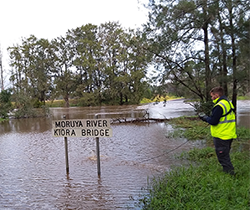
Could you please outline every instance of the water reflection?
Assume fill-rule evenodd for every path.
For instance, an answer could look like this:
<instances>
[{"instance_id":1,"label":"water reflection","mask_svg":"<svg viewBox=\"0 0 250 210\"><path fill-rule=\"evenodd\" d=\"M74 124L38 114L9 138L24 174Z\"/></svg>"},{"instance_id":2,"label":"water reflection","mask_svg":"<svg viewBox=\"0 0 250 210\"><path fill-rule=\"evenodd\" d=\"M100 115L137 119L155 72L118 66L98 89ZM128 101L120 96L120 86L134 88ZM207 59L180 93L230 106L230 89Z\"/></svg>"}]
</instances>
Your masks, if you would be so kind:
<instances>
[{"instance_id":1,"label":"water reflection","mask_svg":"<svg viewBox=\"0 0 250 210\"><path fill-rule=\"evenodd\" d=\"M12 120L2 123L0 127L0 166L1 170L0 177L0 209L61 209L65 210L74 209L136 209L134 204L141 192L141 188L147 186L148 178L159 174L169 169L172 164L177 165L182 163L174 159L172 153L165 154L183 143L186 139L175 139L168 138L168 132L173 128L165 123L112 124L113 137L100 139L101 171L101 179L98 178L95 151L95 138L68 138L69 148L69 161L70 173L67 178L65 171L64 139L52 137L52 120L61 119L63 114L67 114L67 119L93 118L97 112L102 117L114 118L121 117L132 118L141 117L147 110L151 117L170 118L182 115L194 115L192 107L184 105L181 101L167 102L165 108L161 104L153 105L114 107L62 108L55 108L51 110L52 118L43 118ZM180 152L197 146L202 147L202 142L188 142L174 152ZM242 122L241 116L245 116L246 109L239 109L239 123Z\"/></svg>"},{"instance_id":2,"label":"water reflection","mask_svg":"<svg viewBox=\"0 0 250 210\"><path fill-rule=\"evenodd\" d=\"M239 126L243 126L250 129L250 101L248 100L240 100L242 101L237 101L237 108L238 106L237 113L237 125Z\"/></svg>"}]
</instances>

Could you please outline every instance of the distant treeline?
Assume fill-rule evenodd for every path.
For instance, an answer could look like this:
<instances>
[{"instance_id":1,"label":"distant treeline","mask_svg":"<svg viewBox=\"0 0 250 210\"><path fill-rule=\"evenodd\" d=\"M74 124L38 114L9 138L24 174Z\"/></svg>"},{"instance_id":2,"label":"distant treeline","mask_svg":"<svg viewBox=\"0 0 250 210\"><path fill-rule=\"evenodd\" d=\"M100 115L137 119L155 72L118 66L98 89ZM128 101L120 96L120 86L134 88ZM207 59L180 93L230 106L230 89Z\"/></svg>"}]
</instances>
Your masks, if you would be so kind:
<instances>
[{"instance_id":1,"label":"distant treeline","mask_svg":"<svg viewBox=\"0 0 250 210\"><path fill-rule=\"evenodd\" d=\"M11 80L13 84L13 95L18 98L15 100L18 104L21 98L28 97L43 103L47 99L54 99L61 96L65 101L67 107L70 99L76 97L81 98L81 105L118 104L130 103L135 104L140 102L147 88L146 75L147 66L150 61L146 48L141 36L133 31L126 31L117 23L107 23L100 26L89 24L68 31L65 37L59 37L49 41L46 39L38 39L33 35L28 38L23 39L22 44L9 48L11 60L11 64L13 68L11 74Z\"/></svg>"}]
</instances>

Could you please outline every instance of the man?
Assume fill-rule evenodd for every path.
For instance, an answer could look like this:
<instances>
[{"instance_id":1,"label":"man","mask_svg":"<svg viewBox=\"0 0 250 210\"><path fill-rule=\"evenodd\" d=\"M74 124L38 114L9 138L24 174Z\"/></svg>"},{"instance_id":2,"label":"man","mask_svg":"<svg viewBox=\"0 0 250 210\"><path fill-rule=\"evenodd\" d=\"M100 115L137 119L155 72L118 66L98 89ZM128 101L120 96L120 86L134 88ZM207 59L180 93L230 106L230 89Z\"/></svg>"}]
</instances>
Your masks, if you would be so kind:
<instances>
[{"instance_id":1,"label":"man","mask_svg":"<svg viewBox=\"0 0 250 210\"><path fill-rule=\"evenodd\" d=\"M228 100L224 94L223 88L219 87L214 87L210 92L211 97L215 105L212 110L212 114L210 117L206 116L200 116L201 119L211 125L211 133L214 142L216 154L219 162L222 166L224 172L234 175L234 168L231 162L229 153L230 153L231 146L233 139L237 138L236 131L236 122L233 104Z\"/></svg>"}]
</instances>

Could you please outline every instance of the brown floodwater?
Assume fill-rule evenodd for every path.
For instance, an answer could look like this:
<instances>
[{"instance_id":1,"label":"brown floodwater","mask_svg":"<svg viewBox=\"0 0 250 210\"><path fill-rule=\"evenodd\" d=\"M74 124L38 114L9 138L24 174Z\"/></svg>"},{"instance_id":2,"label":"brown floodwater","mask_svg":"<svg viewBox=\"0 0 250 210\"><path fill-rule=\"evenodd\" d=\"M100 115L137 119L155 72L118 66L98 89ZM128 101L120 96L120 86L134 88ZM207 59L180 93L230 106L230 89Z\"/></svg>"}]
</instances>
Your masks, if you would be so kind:
<instances>
[{"instance_id":1,"label":"brown floodwater","mask_svg":"<svg viewBox=\"0 0 250 210\"><path fill-rule=\"evenodd\" d=\"M139 106L112 106L77 108L51 108L51 117L45 118L23 119L12 119L0 125L0 209L28 210L41 209L48 210L97 209L101 210L122 209L141 209L135 205L139 198L145 191L151 178L159 175L168 170L174 165L183 164L174 158L174 154L196 147L204 147L204 141L188 142L174 151L174 149L185 142L185 139L172 139L167 136L172 130L171 126L165 123L111 124L113 136L109 138L100 138L101 176L97 176L96 145L95 138L68 137L69 157L69 176L66 175L64 137L52 137L52 120L62 119L63 115L70 119L93 119L97 113L100 118L108 118L112 119L123 118L127 119L141 117L147 112L153 118L171 118L186 115L195 115L193 108L182 101L169 101L164 107L162 103L155 105L151 104ZM249 128L249 101L245 102L239 102L238 117L238 122Z\"/></svg>"}]
</instances>

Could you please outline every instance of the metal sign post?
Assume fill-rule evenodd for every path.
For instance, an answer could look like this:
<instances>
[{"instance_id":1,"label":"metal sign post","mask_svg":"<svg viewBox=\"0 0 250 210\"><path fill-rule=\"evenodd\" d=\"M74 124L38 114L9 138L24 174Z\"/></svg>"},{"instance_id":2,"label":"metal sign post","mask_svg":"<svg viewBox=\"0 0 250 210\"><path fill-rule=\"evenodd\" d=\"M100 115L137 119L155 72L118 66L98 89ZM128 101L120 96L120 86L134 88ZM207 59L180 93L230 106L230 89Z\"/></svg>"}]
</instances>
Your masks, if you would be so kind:
<instances>
[{"instance_id":1,"label":"metal sign post","mask_svg":"<svg viewBox=\"0 0 250 210\"><path fill-rule=\"evenodd\" d=\"M66 172L68 176L69 173L69 167L68 152L68 144L67 137L64 137L65 145L65 153L66 167Z\"/></svg>"}]
</instances>

